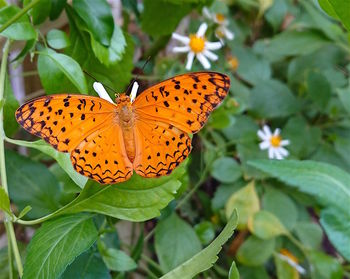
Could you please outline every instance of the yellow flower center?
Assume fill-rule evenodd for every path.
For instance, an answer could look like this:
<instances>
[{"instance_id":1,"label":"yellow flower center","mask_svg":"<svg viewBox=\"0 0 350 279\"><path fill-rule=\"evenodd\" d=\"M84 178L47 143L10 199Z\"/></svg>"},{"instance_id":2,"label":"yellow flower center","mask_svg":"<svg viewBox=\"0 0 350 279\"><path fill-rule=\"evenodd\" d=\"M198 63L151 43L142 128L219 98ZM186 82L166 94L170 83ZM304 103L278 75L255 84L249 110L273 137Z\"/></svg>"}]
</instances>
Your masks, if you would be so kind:
<instances>
[{"instance_id":1,"label":"yellow flower center","mask_svg":"<svg viewBox=\"0 0 350 279\"><path fill-rule=\"evenodd\" d=\"M271 136L270 141L271 145L274 147L280 147L280 142L281 144L282 138L278 135L274 136Z\"/></svg>"},{"instance_id":2,"label":"yellow flower center","mask_svg":"<svg viewBox=\"0 0 350 279\"><path fill-rule=\"evenodd\" d=\"M205 44L205 38L203 37L199 37L195 35L191 34L193 35L190 35L190 40L189 45L191 49L194 53L200 53L204 50Z\"/></svg>"},{"instance_id":3,"label":"yellow flower center","mask_svg":"<svg viewBox=\"0 0 350 279\"><path fill-rule=\"evenodd\" d=\"M236 71L239 65L239 59L238 61L237 57L233 56L231 57L230 57L228 61L229 65L232 70Z\"/></svg>"},{"instance_id":4,"label":"yellow flower center","mask_svg":"<svg viewBox=\"0 0 350 279\"><path fill-rule=\"evenodd\" d=\"M287 257L292 261L297 264L298 264L299 261L298 260L293 254L286 249L283 249L283 248L279 251L280 253L281 254Z\"/></svg>"},{"instance_id":5,"label":"yellow flower center","mask_svg":"<svg viewBox=\"0 0 350 279\"><path fill-rule=\"evenodd\" d=\"M223 14L219 13L217 14L216 15L216 19L218 23L221 23L225 21L225 16Z\"/></svg>"}]
</instances>

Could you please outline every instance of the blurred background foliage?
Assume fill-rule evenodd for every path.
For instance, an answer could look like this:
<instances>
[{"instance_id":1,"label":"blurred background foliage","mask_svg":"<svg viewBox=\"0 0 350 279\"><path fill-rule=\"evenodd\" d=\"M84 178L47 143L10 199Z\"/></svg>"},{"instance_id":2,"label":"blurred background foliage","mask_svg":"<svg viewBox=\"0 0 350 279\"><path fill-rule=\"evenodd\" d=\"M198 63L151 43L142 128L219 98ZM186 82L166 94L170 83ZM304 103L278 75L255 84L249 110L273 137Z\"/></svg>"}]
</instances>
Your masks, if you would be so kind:
<instances>
[{"instance_id":1,"label":"blurred background foliage","mask_svg":"<svg viewBox=\"0 0 350 279\"><path fill-rule=\"evenodd\" d=\"M121 0L35 0L13 1L0 0L0 21L1 43L10 52L7 75L1 74L5 96L2 101L6 149L5 157L9 193L0 188L0 207L8 219L14 222L19 252L24 263L24 278L159 278L190 278L201 272L200 278L294 278L344 278L350 276L350 103L349 56L350 5L348 1L326 0L313 1L309 0ZM219 59L211 63L211 70L227 74L231 80L230 94L215 112L201 132L193 137L193 150L189 159L171 175L157 179L143 179L134 175L130 181L116 185L100 186L73 171L68 154L59 153L42 141L38 141L20 129L14 117L14 111L25 101L44 94L73 93L96 95L92 88L93 79L85 71L116 91L108 90L113 99L115 92L124 92L133 78L137 78L143 90L156 82L185 72L186 55L172 52L177 43L171 37L174 32L186 36L196 32L203 21L208 24L207 41L223 41L223 47L215 52ZM281 129L281 137L290 141L287 158L283 161L269 160L267 151L259 148L258 130L264 125ZM0 278L8 278L22 272L19 266L14 243L9 254L3 227L1 225ZM225 27L235 35L233 40L215 36L220 25L214 18L225 18ZM204 67L195 59L191 71L201 71ZM203 8L207 8L212 18L203 15ZM150 60L143 69L148 56ZM236 225L234 237L230 238Z\"/></svg>"}]
</instances>

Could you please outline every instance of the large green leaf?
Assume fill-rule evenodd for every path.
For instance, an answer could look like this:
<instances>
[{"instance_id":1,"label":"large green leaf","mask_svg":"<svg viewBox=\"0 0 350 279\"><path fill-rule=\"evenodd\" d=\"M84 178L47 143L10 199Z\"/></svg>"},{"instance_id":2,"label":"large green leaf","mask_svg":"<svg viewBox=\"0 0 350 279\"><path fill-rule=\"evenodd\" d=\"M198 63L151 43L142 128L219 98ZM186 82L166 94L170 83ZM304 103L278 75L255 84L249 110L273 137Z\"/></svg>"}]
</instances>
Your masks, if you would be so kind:
<instances>
[{"instance_id":1,"label":"large green leaf","mask_svg":"<svg viewBox=\"0 0 350 279\"><path fill-rule=\"evenodd\" d=\"M158 223L155 232L155 249L163 272L168 272L188 260L201 250L201 243L193 228L174 213Z\"/></svg>"},{"instance_id":2,"label":"large green leaf","mask_svg":"<svg viewBox=\"0 0 350 279\"><path fill-rule=\"evenodd\" d=\"M258 117L265 118L282 117L290 115L298 111L299 107L296 99L288 87L284 84L278 80L267 80L259 83L252 91L250 97L250 108L254 114L256 114Z\"/></svg>"},{"instance_id":3,"label":"large green leaf","mask_svg":"<svg viewBox=\"0 0 350 279\"><path fill-rule=\"evenodd\" d=\"M61 49L65 48L70 45L70 42L68 37L66 33L63 31L55 29L51 29L47 34L47 43L53 48L57 49Z\"/></svg>"},{"instance_id":4,"label":"large green leaf","mask_svg":"<svg viewBox=\"0 0 350 279\"><path fill-rule=\"evenodd\" d=\"M33 24L37 25L43 23L49 15L50 14L51 6L51 0L40 0L35 6L29 10L29 13L32 17ZM30 4L34 0L24 0L23 3L24 7Z\"/></svg>"},{"instance_id":5,"label":"large green leaf","mask_svg":"<svg viewBox=\"0 0 350 279\"><path fill-rule=\"evenodd\" d=\"M92 181L85 186L83 190L77 198L62 208L51 217L61 214L74 213L86 211L91 212L95 212L121 219L133 221L142 221L150 219L160 215L160 209L164 208L174 197L174 195L181 184L177 179L184 174L184 163L179 167L170 175L152 179L152 178L145 179L135 174L128 181L114 185L102 186L96 182Z\"/></svg>"},{"instance_id":6,"label":"large green leaf","mask_svg":"<svg viewBox=\"0 0 350 279\"><path fill-rule=\"evenodd\" d=\"M350 192L350 174L347 173L339 168L329 164L312 161L304 161L286 160L282 161L272 160L256 160L248 162L251 166L255 167L284 182L288 185L295 187L305 193L312 195L319 200L320 203L327 206L332 206L342 211L349 216Z\"/></svg>"},{"instance_id":7,"label":"large green leaf","mask_svg":"<svg viewBox=\"0 0 350 279\"><path fill-rule=\"evenodd\" d=\"M111 10L111 8L106 0L102 0L98 1L94 0L73 0L73 6L74 10L78 13L81 18L86 24L96 40L102 44L102 45L109 46L112 38L114 27L114 22Z\"/></svg>"},{"instance_id":8,"label":"large green leaf","mask_svg":"<svg viewBox=\"0 0 350 279\"><path fill-rule=\"evenodd\" d=\"M320 221L329 239L339 252L350 262L350 249L349 251L350 243L350 206L349 202L346 209L348 214L345 214L333 208L328 208L321 211L321 217Z\"/></svg>"},{"instance_id":9,"label":"large green leaf","mask_svg":"<svg viewBox=\"0 0 350 279\"><path fill-rule=\"evenodd\" d=\"M190 12L191 8L189 4L184 3L180 3L176 4L165 0L144 0L144 10L141 16L141 26L143 30L150 35L155 36L167 35L172 33L175 29L180 21L186 14Z\"/></svg>"},{"instance_id":10,"label":"large green leaf","mask_svg":"<svg viewBox=\"0 0 350 279\"><path fill-rule=\"evenodd\" d=\"M86 252L77 257L74 261L70 264L62 275L61 279L81 278L88 279L96 279L94 278L103 279L111 279L111 276L99 253L98 253L91 248Z\"/></svg>"},{"instance_id":11,"label":"large green leaf","mask_svg":"<svg viewBox=\"0 0 350 279\"><path fill-rule=\"evenodd\" d=\"M208 269L216 262L218 258L217 255L220 251L222 249L222 245L231 237L237 225L238 216L236 211L234 211L228 221L228 222L222 231L218 236L211 244L188 260L173 270L161 277L163 279L174 279L181 278L186 279L193 278L195 275Z\"/></svg>"},{"instance_id":12,"label":"large green leaf","mask_svg":"<svg viewBox=\"0 0 350 279\"><path fill-rule=\"evenodd\" d=\"M88 92L85 77L83 73L79 64L75 60L68 56L63 54L57 53L49 49L45 49L39 53L38 64L38 70L40 78L44 88L47 93L75 93L77 89L79 92L85 94Z\"/></svg>"},{"instance_id":13,"label":"large green leaf","mask_svg":"<svg viewBox=\"0 0 350 279\"><path fill-rule=\"evenodd\" d=\"M10 215L12 215L10 207L10 201L8 196L3 187L0 186L0 209L6 212Z\"/></svg>"},{"instance_id":14,"label":"large green leaf","mask_svg":"<svg viewBox=\"0 0 350 279\"><path fill-rule=\"evenodd\" d=\"M59 152L42 140L37 140L39 141L32 142L17 140L8 139L7 141L18 145L33 148L39 150L47 155L48 155L57 161L57 162L61 167L80 188L83 188L87 181L87 177L83 176L74 170L70 159L70 155L67 153Z\"/></svg>"},{"instance_id":15,"label":"large green leaf","mask_svg":"<svg viewBox=\"0 0 350 279\"><path fill-rule=\"evenodd\" d=\"M211 175L216 179L221 182L227 183L231 183L237 180L241 175L241 170L239 165L233 158L227 157L220 157L213 162L211 169Z\"/></svg>"},{"instance_id":16,"label":"large green leaf","mask_svg":"<svg viewBox=\"0 0 350 279\"><path fill-rule=\"evenodd\" d=\"M19 208L21 210L29 204L33 209L28 213L28 217L33 218L37 218L54 211L60 207L59 200L61 193L59 185L56 179L43 164L34 161L26 157L24 157L12 151L6 151L6 167L10 197Z\"/></svg>"},{"instance_id":17,"label":"large green leaf","mask_svg":"<svg viewBox=\"0 0 350 279\"><path fill-rule=\"evenodd\" d=\"M347 29L349 32L350 30L350 3L349 1L339 0L318 0L320 4L320 5L329 15L337 18L341 20L341 21Z\"/></svg>"},{"instance_id":18,"label":"large green leaf","mask_svg":"<svg viewBox=\"0 0 350 279\"><path fill-rule=\"evenodd\" d=\"M41 278L46 279L55 278L59 278L67 266L79 255L90 247L95 241L97 239L98 233L94 224L89 214L76 214L62 217L44 223L41 228L37 230L28 247L28 253L26 257L26 261L24 267L23 279L29 278L32 279Z\"/></svg>"},{"instance_id":19,"label":"large green leaf","mask_svg":"<svg viewBox=\"0 0 350 279\"><path fill-rule=\"evenodd\" d=\"M343 272L342 267L338 260L324 253L317 251L312 251L308 253L308 258L311 263L311 268L312 278L323 279L339 279L343 278Z\"/></svg>"},{"instance_id":20,"label":"large green leaf","mask_svg":"<svg viewBox=\"0 0 350 279\"><path fill-rule=\"evenodd\" d=\"M57 19L63 10L66 4L67 0L51 0L51 9L49 17L50 17L50 20L54 20Z\"/></svg>"}]
</instances>

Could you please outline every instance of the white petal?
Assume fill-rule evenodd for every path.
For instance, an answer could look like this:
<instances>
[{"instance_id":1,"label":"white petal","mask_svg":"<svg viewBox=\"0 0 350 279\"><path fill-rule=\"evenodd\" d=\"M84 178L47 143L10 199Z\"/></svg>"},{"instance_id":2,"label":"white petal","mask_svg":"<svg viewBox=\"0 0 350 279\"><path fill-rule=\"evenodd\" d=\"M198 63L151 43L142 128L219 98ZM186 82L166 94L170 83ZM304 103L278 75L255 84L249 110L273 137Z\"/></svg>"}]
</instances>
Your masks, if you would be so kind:
<instances>
[{"instance_id":1,"label":"white petal","mask_svg":"<svg viewBox=\"0 0 350 279\"><path fill-rule=\"evenodd\" d=\"M263 150L267 149L271 146L269 141L264 141L260 143L259 146L260 149Z\"/></svg>"},{"instance_id":2,"label":"white petal","mask_svg":"<svg viewBox=\"0 0 350 279\"><path fill-rule=\"evenodd\" d=\"M223 44L220 42L205 42L205 48L209 50L215 50L219 49L223 47Z\"/></svg>"},{"instance_id":3,"label":"white petal","mask_svg":"<svg viewBox=\"0 0 350 279\"><path fill-rule=\"evenodd\" d=\"M211 66L209 61L208 60L202 53L198 53L197 56L196 56L205 69L210 69L210 65Z\"/></svg>"},{"instance_id":4,"label":"white petal","mask_svg":"<svg viewBox=\"0 0 350 279\"><path fill-rule=\"evenodd\" d=\"M289 154L288 150L282 147L280 147L279 146L278 151L283 157L287 157Z\"/></svg>"},{"instance_id":5,"label":"white petal","mask_svg":"<svg viewBox=\"0 0 350 279\"><path fill-rule=\"evenodd\" d=\"M97 82L94 82L93 85L94 90L96 91L100 98L102 98L114 104L113 100L111 98L101 83Z\"/></svg>"},{"instance_id":6,"label":"white petal","mask_svg":"<svg viewBox=\"0 0 350 279\"><path fill-rule=\"evenodd\" d=\"M265 140L269 140L270 137L265 134L262 130L258 130L257 134L260 139Z\"/></svg>"},{"instance_id":7,"label":"white petal","mask_svg":"<svg viewBox=\"0 0 350 279\"><path fill-rule=\"evenodd\" d=\"M193 62L194 58L194 54L193 52L189 52L187 56L187 60L186 67L187 70L191 70L191 69Z\"/></svg>"},{"instance_id":8,"label":"white petal","mask_svg":"<svg viewBox=\"0 0 350 279\"><path fill-rule=\"evenodd\" d=\"M190 47L188 46L183 46L179 47L175 47L171 50L175 53L182 53L190 51Z\"/></svg>"},{"instance_id":9,"label":"white petal","mask_svg":"<svg viewBox=\"0 0 350 279\"><path fill-rule=\"evenodd\" d=\"M278 128L276 128L273 134L275 136L280 135L281 130Z\"/></svg>"},{"instance_id":10,"label":"white petal","mask_svg":"<svg viewBox=\"0 0 350 279\"><path fill-rule=\"evenodd\" d=\"M274 150L275 156L277 160L282 160L283 158L282 154L280 153L278 148L274 148Z\"/></svg>"},{"instance_id":11,"label":"white petal","mask_svg":"<svg viewBox=\"0 0 350 279\"><path fill-rule=\"evenodd\" d=\"M188 37L180 35L176 33L173 33L172 36L172 38L181 42L187 45L189 44L190 40Z\"/></svg>"},{"instance_id":12,"label":"white petal","mask_svg":"<svg viewBox=\"0 0 350 279\"><path fill-rule=\"evenodd\" d=\"M268 150L268 155L269 159L274 159L275 155L275 153L273 147L270 147Z\"/></svg>"},{"instance_id":13,"label":"white petal","mask_svg":"<svg viewBox=\"0 0 350 279\"><path fill-rule=\"evenodd\" d=\"M198 37L202 37L204 36L208 26L206 23L202 23L199 28L196 34Z\"/></svg>"},{"instance_id":14,"label":"white petal","mask_svg":"<svg viewBox=\"0 0 350 279\"><path fill-rule=\"evenodd\" d=\"M133 102L136 97L139 86L138 82L136 81L135 81L132 88L130 96L131 102Z\"/></svg>"},{"instance_id":15,"label":"white petal","mask_svg":"<svg viewBox=\"0 0 350 279\"><path fill-rule=\"evenodd\" d=\"M209 19L213 19L213 15L212 15L207 7L204 7L202 11L203 15Z\"/></svg>"},{"instance_id":16,"label":"white petal","mask_svg":"<svg viewBox=\"0 0 350 279\"><path fill-rule=\"evenodd\" d=\"M218 59L218 56L212 52L208 50L204 50L203 53L204 55L210 59L210 60L215 61Z\"/></svg>"},{"instance_id":17,"label":"white petal","mask_svg":"<svg viewBox=\"0 0 350 279\"><path fill-rule=\"evenodd\" d=\"M290 141L288 140L282 140L280 144L280 146L285 146L290 144Z\"/></svg>"},{"instance_id":18,"label":"white petal","mask_svg":"<svg viewBox=\"0 0 350 279\"><path fill-rule=\"evenodd\" d=\"M223 28L224 33L226 38L229 40L233 40L234 38L234 33L233 33L229 30L227 28Z\"/></svg>"},{"instance_id":19,"label":"white petal","mask_svg":"<svg viewBox=\"0 0 350 279\"><path fill-rule=\"evenodd\" d=\"M272 134L270 129L269 126L265 125L263 126L263 130L266 136L268 136L270 138Z\"/></svg>"}]
</instances>

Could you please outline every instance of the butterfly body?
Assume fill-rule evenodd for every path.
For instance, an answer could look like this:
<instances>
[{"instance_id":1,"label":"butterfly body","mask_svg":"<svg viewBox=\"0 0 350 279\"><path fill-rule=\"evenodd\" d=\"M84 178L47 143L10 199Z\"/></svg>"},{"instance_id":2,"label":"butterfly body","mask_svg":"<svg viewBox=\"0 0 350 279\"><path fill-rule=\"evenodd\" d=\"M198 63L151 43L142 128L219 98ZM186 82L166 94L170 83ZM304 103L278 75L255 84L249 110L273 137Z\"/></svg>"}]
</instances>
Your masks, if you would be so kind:
<instances>
[{"instance_id":1,"label":"butterfly body","mask_svg":"<svg viewBox=\"0 0 350 279\"><path fill-rule=\"evenodd\" d=\"M226 75L213 72L199 72L177 76L154 85L144 91L132 103L129 96L121 93L116 99L116 103L112 103L104 99L85 95L61 94L40 97L23 104L16 112L16 119L23 128L33 134L42 138L60 152L69 152L74 169L80 173L103 184L111 184L124 181L130 178L134 172L144 177L156 177L170 174L182 161L186 159L191 150L191 140L188 134L198 132L203 126L211 113L222 101L228 93L230 81Z\"/></svg>"}]
</instances>

